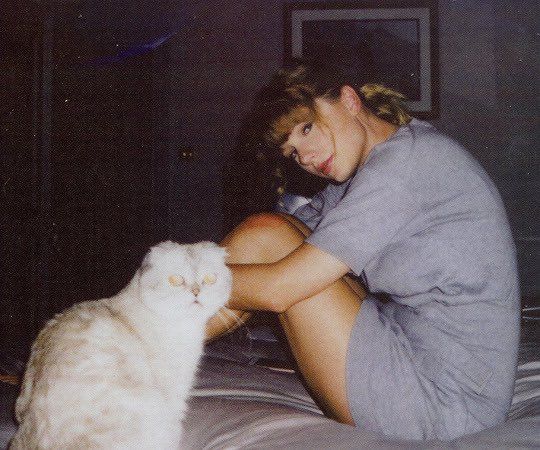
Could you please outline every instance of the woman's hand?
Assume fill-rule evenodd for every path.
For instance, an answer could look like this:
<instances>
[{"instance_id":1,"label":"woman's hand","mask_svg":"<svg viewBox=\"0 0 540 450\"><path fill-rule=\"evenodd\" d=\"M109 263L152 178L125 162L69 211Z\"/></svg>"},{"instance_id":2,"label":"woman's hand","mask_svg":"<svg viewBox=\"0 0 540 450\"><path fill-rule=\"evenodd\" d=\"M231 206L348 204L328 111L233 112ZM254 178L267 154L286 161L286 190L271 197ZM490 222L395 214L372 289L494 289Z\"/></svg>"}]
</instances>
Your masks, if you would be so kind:
<instances>
[{"instance_id":1,"label":"woman's hand","mask_svg":"<svg viewBox=\"0 0 540 450\"><path fill-rule=\"evenodd\" d=\"M264 310L282 313L293 305L317 294L348 273L350 269L346 264L333 256L305 242L289 254L276 262L261 264L236 264L230 265L233 275L233 289L228 306L242 310Z\"/></svg>"}]
</instances>

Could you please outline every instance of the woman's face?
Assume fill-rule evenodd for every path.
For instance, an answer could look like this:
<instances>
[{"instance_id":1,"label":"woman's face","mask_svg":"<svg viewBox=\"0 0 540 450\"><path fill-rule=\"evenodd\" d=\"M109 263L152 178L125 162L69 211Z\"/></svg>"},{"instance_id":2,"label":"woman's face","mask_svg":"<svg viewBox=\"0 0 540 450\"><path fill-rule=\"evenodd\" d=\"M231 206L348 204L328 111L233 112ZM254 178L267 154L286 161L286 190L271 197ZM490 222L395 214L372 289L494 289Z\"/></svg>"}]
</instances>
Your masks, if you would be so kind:
<instances>
[{"instance_id":1,"label":"woman's face","mask_svg":"<svg viewBox=\"0 0 540 450\"><path fill-rule=\"evenodd\" d=\"M350 88L352 92L343 92L338 100L333 101L321 99L316 99L317 119L312 122L303 122L296 125L281 148L284 156L292 158L305 170L318 176L339 182L342 182L350 178L365 159L369 150L366 127L363 125L359 111L358 104L350 101L346 94L350 94L357 97L355 92Z\"/></svg>"}]
</instances>

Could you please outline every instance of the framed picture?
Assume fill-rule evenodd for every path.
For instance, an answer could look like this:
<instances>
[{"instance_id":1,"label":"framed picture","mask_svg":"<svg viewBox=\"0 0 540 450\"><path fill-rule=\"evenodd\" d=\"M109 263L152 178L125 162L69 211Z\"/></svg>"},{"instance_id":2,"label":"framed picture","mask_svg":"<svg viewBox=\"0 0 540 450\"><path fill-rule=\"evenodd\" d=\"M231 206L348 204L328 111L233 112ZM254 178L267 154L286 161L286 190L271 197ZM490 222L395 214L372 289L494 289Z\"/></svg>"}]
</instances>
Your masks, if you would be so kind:
<instances>
[{"instance_id":1,"label":"framed picture","mask_svg":"<svg viewBox=\"0 0 540 450\"><path fill-rule=\"evenodd\" d=\"M437 5L436 0L388 0L383 2L373 0L350 3L318 2L290 3L285 5L285 62L298 57L319 59L342 66L348 76L360 85L369 82L381 83L406 95L406 103L413 116L428 119L438 117L438 78Z\"/></svg>"}]
</instances>

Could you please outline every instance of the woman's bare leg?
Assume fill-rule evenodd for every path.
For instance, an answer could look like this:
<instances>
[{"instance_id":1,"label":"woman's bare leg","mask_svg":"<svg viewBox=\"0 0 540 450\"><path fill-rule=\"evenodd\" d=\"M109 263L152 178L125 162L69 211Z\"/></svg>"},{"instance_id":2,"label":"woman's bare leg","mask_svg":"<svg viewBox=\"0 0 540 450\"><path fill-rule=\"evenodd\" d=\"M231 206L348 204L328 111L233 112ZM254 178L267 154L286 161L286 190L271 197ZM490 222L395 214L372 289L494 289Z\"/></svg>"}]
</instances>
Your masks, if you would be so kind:
<instances>
[{"instance_id":1,"label":"woman's bare leg","mask_svg":"<svg viewBox=\"0 0 540 450\"><path fill-rule=\"evenodd\" d=\"M346 389L346 356L350 334L362 300L366 296L361 287L346 278L337 281L322 292L311 298L296 304L280 315L280 320L298 365L311 391L327 414L344 423L354 424L349 410ZM222 243L229 250L230 262L241 263L271 262L279 260L301 245L309 231L304 225L293 217L268 213L253 216L247 219L228 235Z\"/></svg>"},{"instance_id":2,"label":"woman's bare leg","mask_svg":"<svg viewBox=\"0 0 540 450\"><path fill-rule=\"evenodd\" d=\"M279 216L272 214L258 214L250 217L240 224L225 237L220 245L227 248L228 255L227 262L231 264L245 264L277 261L293 250L287 243L280 242L286 235L280 237L274 232L283 227L284 220ZM206 329L206 340L211 340L228 333L232 331L250 318L252 312L241 311L222 308L221 312L209 320Z\"/></svg>"}]
</instances>

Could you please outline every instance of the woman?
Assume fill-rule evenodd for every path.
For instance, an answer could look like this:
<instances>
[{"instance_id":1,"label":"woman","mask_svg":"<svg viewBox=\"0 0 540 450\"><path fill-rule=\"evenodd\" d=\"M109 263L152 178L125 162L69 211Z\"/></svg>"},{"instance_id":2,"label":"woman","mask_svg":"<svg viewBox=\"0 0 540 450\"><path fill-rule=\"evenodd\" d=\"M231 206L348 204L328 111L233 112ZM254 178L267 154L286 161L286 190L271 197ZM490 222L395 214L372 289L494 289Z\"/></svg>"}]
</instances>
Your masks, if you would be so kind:
<instances>
[{"instance_id":1,"label":"woman","mask_svg":"<svg viewBox=\"0 0 540 450\"><path fill-rule=\"evenodd\" d=\"M447 440L503 422L512 398L519 336L519 295L514 246L500 197L485 172L460 145L441 134L428 124L411 118L401 106L401 95L377 85L353 86L333 68L300 62L277 73L256 100L255 115L267 143L311 173L328 179L331 184L292 216L268 213L247 218L223 240L229 251L234 284L229 306L241 316L241 311L266 310L277 312L305 381L326 413L338 420L398 438ZM215 336L223 331L216 322L211 322L208 335Z\"/></svg>"}]
</instances>

